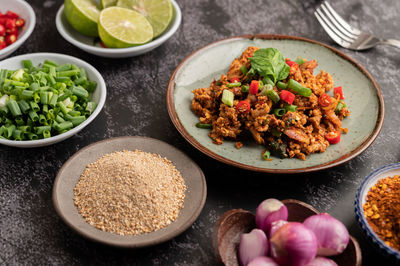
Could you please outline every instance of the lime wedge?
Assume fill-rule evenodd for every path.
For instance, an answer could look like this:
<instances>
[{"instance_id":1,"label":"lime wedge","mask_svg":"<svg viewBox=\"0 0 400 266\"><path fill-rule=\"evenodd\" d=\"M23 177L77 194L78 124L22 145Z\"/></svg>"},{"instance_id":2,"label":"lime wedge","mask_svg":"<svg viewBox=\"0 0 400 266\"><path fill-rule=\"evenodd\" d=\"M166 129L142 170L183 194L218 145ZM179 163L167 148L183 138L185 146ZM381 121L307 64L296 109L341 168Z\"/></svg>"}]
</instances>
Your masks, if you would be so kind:
<instances>
[{"instance_id":1,"label":"lime wedge","mask_svg":"<svg viewBox=\"0 0 400 266\"><path fill-rule=\"evenodd\" d=\"M154 34L153 38L155 38L162 34L166 29L170 23L172 19L173 15L173 7L170 0L118 0L117 6L131 9L136 11L140 13L146 17L149 21L153 28Z\"/></svg>"},{"instance_id":2,"label":"lime wedge","mask_svg":"<svg viewBox=\"0 0 400 266\"><path fill-rule=\"evenodd\" d=\"M137 12L129 9L118 7L110 7L101 11L99 18L98 30L100 38L107 47L112 48L123 48L140 45L149 42L153 36L153 30L151 25L149 22L144 16Z\"/></svg>"},{"instance_id":3,"label":"lime wedge","mask_svg":"<svg viewBox=\"0 0 400 266\"><path fill-rule=\"evenodd\" d=\"M100 7L98 3L94 0L64 0L65 7L64 12L67 19L70 25L76 30L82 34L95 37L98 36L98 28L97 24L100 12Z\"/></svg>"},{"instance_id":4,"label":"lime wedge","mask_svg":"<svg viewBox=\"0 0 400 266\"><path fill-rule=\"evenodd\" d=\"M103 9L108 8L106 7L116 6L118 0L101 0L101 5Z\"/></svg>"}]
</instances>

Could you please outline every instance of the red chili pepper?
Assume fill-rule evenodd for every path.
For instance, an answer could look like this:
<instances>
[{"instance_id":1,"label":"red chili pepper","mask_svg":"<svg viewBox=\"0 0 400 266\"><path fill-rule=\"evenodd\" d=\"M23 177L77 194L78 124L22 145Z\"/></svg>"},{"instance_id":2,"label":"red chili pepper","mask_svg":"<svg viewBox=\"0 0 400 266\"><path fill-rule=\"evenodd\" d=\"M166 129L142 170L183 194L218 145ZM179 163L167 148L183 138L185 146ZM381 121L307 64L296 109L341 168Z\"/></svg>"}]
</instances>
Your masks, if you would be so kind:
<instances>
[{"instance_id":1,"label":"red chili pepper","mask_svg":"<svg viewBox=\"0 0 400 266\"><path fill-rule=\"evenodd\" d=\"M6 18L5 26L7 29L11 29L16 27L16 21L17 20L8 18L7 20Z\"/></svg>"},{"instance_id":2,"label":"red chili pepper","mask_svg":"<svg viewBox=\"0 0 400 266\"><path fill-rule=\"evenodd\" d=\"M340 142L340 139L341 135L340 131L334 131L327 133L325 136L325 137L331 145L332 144L336 144Z\"/></svg>"},{"instance_id":3,"label":"red chili pepper","mask_svg":"<svg viewBox=\"0 0 400 266\"><path fill-rule=\"evenodd\" d=\"M332 102L331 97L326 93L325 93L320 96L318 101L319 101L320 106L324 107L328 107Z\"/></svg>"},{"instance_id":4,"label":"red chili pepper","mask_svg":"<svg viewBox=\"0 0 400 266\"><path fill-rule=\"evenodd\" d=\"M18 37L17 39L17 35L13 34L9 35L8 35L5 37L5 41L7 45L10 45L17 41Z\"/></svg>"},{"instance_id":5,"label":"red chili pepper","mask_svg":"<svg viewBox=\"0 0 400 266\"><path fill-rule=\"evenodd\" d=\"M249 101L245 100L243 100L239 102L236 107L237 111L241 113L245 113L249 112L250 108L250 104Z\"/></svg>"},{"instance_id":6,"label":"red chili pepper","mask_svg":"<svg viewBox=\"0 0 400 266\"><path fill-rule=\"evenodd\" d=\"M0 23L0 36L5 36L6 32L6 28L2 25Z\"/></svg>"},{"instance_id":7,"label":"red chili pepper","mask_svg":"<svg viewBox=\"0 0 400 266\"><path fill-rule=\"evenodd\" d=\"M15 27L11 29L7 29L6 32L7 35L15 34L18 35L18 29Z\"/></svg>"},{"instance_id":8,"label":"red chili pepper","mask_svg":"<svg viewBox=\"0 0 400 266\"><path fill-rule=\"evenodd\" d=\"M340 95L340 99L343 100L344 98L343 91L341 86L337 87L335 87L334 90L334 94L336 98L338 93Z\"/></svg>"},{"instance_id":9,"label":"red chili pepper","mask_svg":"<svg viewBox=\"0 0 400 266\"><path fill-rule=\"evenodd\" d=\"M295 98L295 95L289 91L286 90L282 90L280 93L280 97L281 99L289 104L292 104Z\"/></svg>"},{"instance_id":10,"label":"red chili pepper","mask_svg":"<svg viewBox=\"0 0 400 266\"><path fill-rule=\"evenodd\" d=\"M240 79L237 77L235 77L230 80L231 83L240 82Z\"/></svg>"},{"instance_id":11,"label":"red chili pepper","mask_svg":"<svg viewBox=\"0 0 400 266\"><path fill-rule=\"evenodd\" d=\"M7 18L15 19L19 18L19 15L11 11L7 11L4 16L9 17Z\"/></svg>"},{"instance_id":12,"label":"red chili pepper","mask_svg":"<svg viewBox=\"0 0 400 266\"><path fill-rule=\"evenodd\" d=\"M258 93L259 85L259 81L255 80L252 80L252 81L249 87L249 93L255 95L259 94Z\"/></svg>"},{"instance_id":13,"label":"red chili pepper","mask_svg":"<svg viewBox=\"0 0 400 266\"><path fill-rule=\"evenodd\" d=\"M23 27L25 24L25 20L21 18L20 18L16 20L16 26L19 27Z\"/></svg>"},{"instance_id":14,"label":"red chili pepper","mask_svg":"<svg viewBox=\"0 0 400 266\"><path fill-rule=\"evenodd\" d=\"M290 74L293 74L298 71L299 67L299 65L295 62L288 59L286 60L286 64L290 66Z\"/></svg>"},{"instance_id":15,"label":"red chili pepper","mask_svg":"<svg viewBox=\"0 0 400 266\"><path fill-rule=\"evenodd\" d=\"M5 16L0 16L0 24L4 26L7 19Z\"/></svg>"}]
</instances>

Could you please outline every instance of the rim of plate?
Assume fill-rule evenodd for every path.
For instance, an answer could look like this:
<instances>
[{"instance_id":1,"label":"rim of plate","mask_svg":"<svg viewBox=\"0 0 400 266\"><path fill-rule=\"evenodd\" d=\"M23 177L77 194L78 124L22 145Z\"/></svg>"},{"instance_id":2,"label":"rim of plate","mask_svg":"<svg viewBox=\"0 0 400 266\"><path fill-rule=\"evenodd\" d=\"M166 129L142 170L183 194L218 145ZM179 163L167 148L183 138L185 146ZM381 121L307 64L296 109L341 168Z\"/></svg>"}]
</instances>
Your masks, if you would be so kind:
<instances>
[{"instance_id":1,"label":"rim of plate","mask_svg":"<svg viewBox=\"0 0 400 266\"><path fill-rule=\"evenodd\" d=\"M88 145L84 147L71 156L63 165L58 172L53 185L52 192L52 199L54 208L65 224L66 224L74 231L86 238L92 241L116 247L125 248L140 248L159 244L167 241L179 235L185 231L196 221L204 207L207 196L207 186L205 176L201 168L190 157L180 150L168 143L157 139L141 136L123 136L121 137L117 137L105 139ZM98 234L93 234L86 231L85 228L88 227L97 229L99 233L111 234L116 237L122 239L129 237L134 239L136 235L122 236L99 230L93 226L85 222L85 226L81 227L70 221L70 214L66 215L62 208L60 207L58 197L58 191L57 187L63 173L70 163L83 152L103 143L121 140L125 140L127 139L140 139L146 141L158 142L163 145L166 145L171 151L179 153L185 157L199 173L203 189L201 196L202 200L198 204L197 208L193 210L191 215L177 230L168 232L157 239L151 241L147 240L137 243L121 243L116 240L110 241L108 237L104 237ZM163 229L169 227L167 226L159 230L150 233L156 233ZM187 191L190 189L196 189L187 187ZM76 208L76 212L80 215Z\"/></svg>"},{"instance_id":2,"label":"rim of plate","mask_svg":"<svg viewBox=\"0 0 400 266\"><path fill-rule=\"evenodd\" d=\"M178 29L181 23L182 19L182 15L181 10L178 4L174 0L170 0L174 9L174 17L172 23L163 34L162 34L155 39L145 44L137 46L125 48L107 48L107 49L86 44L78 41L69 35L64 29L63 25L61 21L61 16L64 10L64 4L60 6L60 7L56 15L56 27L59 33L69 42L75 46L79 48L83 47L88 50L108 54L117 54L121 53L141 51L154 46L158 46L170 38Z\"/></svg>"},{"instance_id":3,"label":"rim of plate","mask_svg":"<svg viewBox=\"0 0 400 266\"><path fill-rule=\"evenodd\" d=\"M247 170L266 173L283 174L289 174L309 172L319 171L343 164L357 156L367 149L375 140L381 130L383 125L385 109L383 97L379 86L370 73L360 64L344 53L333 47L321 42L302 37L289 35L271 34L248 34L246 35L234 36L211 43L195 51L185 58L176 68L170 78L167 88L166 98L168 113L174 125L178 131L190 144L203 153L212 158L224 163ZM373 131L362 143L362 144L352 151L332 161L305 168L285 169L275 169L258 167L245 164L224 157L208 149L202 145L193 137L188 133L180 121L176 112L174 102L175 78L185 64L200 52L222 43L240 40L255 40L253 39L276 40L291 40L302 41L322 46L327 48L353 65L367 78L370 80L376 90L379 101L379 112L376 125Z\"/></svg>"},{"instance_id":4,"label":"rim of plate","mask_svg":"<svg viewBox=\"0 0 400 266\"><path fill-rule=\"evenodd\" d=\"M0 51L0 55L5 54L15 48L17 49L16 47L21 45L29 38L33 31L35 27L36 23L36 17L35 13L33 9L29 4L28 2L21 0L13 0L23 5L26 10L28 11L29 15L29 26L21 38L18 38L16 42L8 46Z\"/></svg>"},{"instance_id":5,"label":"rim of plate","mask_svg":"<svg viewBox=\"0 0 400 266\"><path fill-rule=\"evenodd\" d=\"M16 56L0 61L0 64L6 64L10 61L37 58L45 58L50 56L54 56L68 60L76 61L78 65L80 65L86 69L90 69L94 74L98 81L98 85L97 89L101 90L100 98L95 110L84 122L68 131L64 133L44 139L34 140L25 140L21 141L9 140L0 139L0 144L17 147L23 148L44 146L53 144L66 139L74 135L80 131L95 119L102 109L105 103L106 95L106 85L104 80L102 76L97 69L88 63L78 58L68 55L56 53L30 53L32 54L27 54Z\"/></svg>"},{"instance_id":6,"label":"rim of plate","mask_svg":"<svg viewBox=\"0 0 400 266\"><path fill-rule=\"evenodd\" d=\"M400 169L400 163L393 163L391 164L385 165L373 171L366 176L358 188L356 195L355 204L355 212L358 223L367 238L373 243L382 251L384 251L386 255L392 256L399 260L400 260L400 252L389 246L385 244L385 243L372 229L367 220L365 216L363 207L362 202L363 198L367 195L371 187L367 187L368 181L379 175L394 169ZM378 179L386 178L382 177Z\"/></svg>"}]
</instances>

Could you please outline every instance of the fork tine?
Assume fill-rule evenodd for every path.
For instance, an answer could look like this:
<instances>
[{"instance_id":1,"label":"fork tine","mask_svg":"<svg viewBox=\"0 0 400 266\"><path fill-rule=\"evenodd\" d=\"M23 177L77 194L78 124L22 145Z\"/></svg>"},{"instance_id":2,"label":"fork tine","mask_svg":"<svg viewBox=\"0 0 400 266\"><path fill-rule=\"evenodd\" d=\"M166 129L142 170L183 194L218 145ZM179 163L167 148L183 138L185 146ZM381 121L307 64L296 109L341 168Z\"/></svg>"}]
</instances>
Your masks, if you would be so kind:
<instances>
[{"instance_id":1,"label":"fork tine","mask_svg":"<svg viewBox=\"0 0 400 266\"><path fill-rule=\"evenodd\" d=\"M324 1L322 5L324 5L329 11L340 25L344 28L349 32L355 35L360 35L362 32L359 30L353 27L344 20L332 7L329 3L328 1Z\"/></svg>"},{"instance_id":2,"label":"fork tine","mask_svg":"<svg viewBox=\"0 0 400 266\"><path fill-rule=\"evenodd\" d=\"M323 12L325 14L326 18L330 20L331 22L336 28L339 31L344 35L351 39L353 41L357 39L359 35L354 34L351 32L350 32L344 28L343 27L327 9L324 5L321 5L321 12Z\"/></svg>"},{"instance_id":3,"label":"fork tine","mask_svg":"<svg viewBox=\"0 0 400 266\"><path fill-rule=\"evenodd\" d=\"M349 47L352 40L345 36L343 38L343 34L334 27L330 21L326 19L319 8L314 12L314 13L320 23L331 38L339 44L345 47Z\"/></svg>"},{"instance_id":4,"label":"fork tine","mask_svg":"<svg viewBox=\"0 0 400 266\"><path fill-rule=\"evenodd\" d=\"M340 30L334 21L331 21L327 15L323 12L321 7L319 7L316 11L318 12L320 16L331 29L333 31L342 39L343 39L348 42L353 42L354 40L354 38L349 37L341 32Z\"/></svg>"}]
</instances>

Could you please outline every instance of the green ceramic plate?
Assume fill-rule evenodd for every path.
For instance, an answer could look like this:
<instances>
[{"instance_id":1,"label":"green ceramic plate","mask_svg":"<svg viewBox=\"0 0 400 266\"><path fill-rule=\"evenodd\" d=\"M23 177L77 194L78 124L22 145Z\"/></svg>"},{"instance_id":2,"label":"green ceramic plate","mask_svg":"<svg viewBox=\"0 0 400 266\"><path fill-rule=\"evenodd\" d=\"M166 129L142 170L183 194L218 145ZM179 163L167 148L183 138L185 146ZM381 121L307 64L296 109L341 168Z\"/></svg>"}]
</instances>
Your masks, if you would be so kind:
<instances>
[{"instance_id":1,"label":"green ceramic plate","mask_svg":"<svg viewBox=\"0 0 400 266\"><path fill-rule=\"evenodd\" d=\"M375 139L379 133L383 123L384 113L384 104L382 95L376 82L366 69L349 57L338 50L327 45L311 40L299 37L278 35L246 35L222 40L211 44L195 52L188 57L177 67L170 80L167 90L167 101L168 111L173 123L185 139L202 152L219 161L250 170L275 173L293 173L314 171L324 169L338 165L351 159L363 152ZM309 59L316 59L318 63L315 73L323 69L333 75L335 86L342 86L345 92L346 102L351 112L351 116L343 120L343 126L349 128L348 134L343 135L339 144L330 146L324 153L308 155L305 162L298 159L281 159L275 158L271 161L265 161L260 157L264 147L251 142L247 143L239 150L235 149L233 141L226 141L221 145L215 145L208 136L209 130L196 128L195 124L199 121L197 117L190 109L193 88L208 87L214 78L219 78L221 74L226 73L233 59L239 56L249 46L257 46L261 48L272 47L279 49L285 57L292 58L303 57Z\"/></svg>"}]
</instances>

